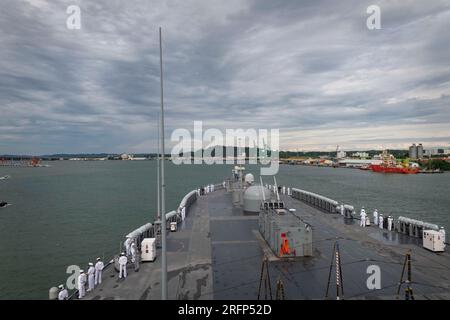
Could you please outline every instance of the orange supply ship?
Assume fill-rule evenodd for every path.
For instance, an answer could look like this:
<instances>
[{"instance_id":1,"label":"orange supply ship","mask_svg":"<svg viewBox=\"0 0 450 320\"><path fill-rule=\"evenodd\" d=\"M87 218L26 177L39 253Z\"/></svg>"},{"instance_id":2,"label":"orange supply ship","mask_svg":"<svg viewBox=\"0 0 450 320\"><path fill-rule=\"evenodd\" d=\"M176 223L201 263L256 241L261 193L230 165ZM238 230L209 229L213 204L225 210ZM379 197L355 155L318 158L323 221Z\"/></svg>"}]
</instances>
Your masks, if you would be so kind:
<instances>
[{"instance_id":1,"label":"orange supply ship","mask_svg":"<svg viewBox=\"0 0 450 320\"><path fill-rule=\"evenodd\" d=\"M370 165L370 169L375 172L388 173L412 174L416 174L419 173L420 169L418 166L410 166L408 161L402 164L398 164L394 156L390 154L385 150L381 156L383 161L382 164L374 164Z\"/></svg>"},{"instance_id":2,"label":"orange supply ship","mask_svg":"<svg viewBox=\"0 0 450 320\"><path fill-rule=\"evenodd\" d=\"M371 165L371 167L372 171L376 172L387 173L394 173L411 174L415 174L419 173L420 169L419 168L401 167L392 167L381 165Z\"/></svg>"}]
</instances>

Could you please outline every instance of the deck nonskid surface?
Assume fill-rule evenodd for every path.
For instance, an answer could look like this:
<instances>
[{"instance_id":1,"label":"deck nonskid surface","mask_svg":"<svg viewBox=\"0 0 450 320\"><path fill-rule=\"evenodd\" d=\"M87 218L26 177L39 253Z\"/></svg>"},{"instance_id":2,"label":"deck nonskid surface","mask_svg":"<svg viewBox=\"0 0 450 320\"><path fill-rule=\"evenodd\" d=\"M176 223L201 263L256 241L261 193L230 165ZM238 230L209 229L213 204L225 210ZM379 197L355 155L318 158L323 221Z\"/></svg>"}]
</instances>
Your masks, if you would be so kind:
<instances>
[{"instance_id":1,"label":"deck nonskid surface","mask_svg":"<svg viewBox=\"0 0 450 320\"><path fill-rule=\"evenodd\" d=\"M346 220L340 215L324 213L299 201L286 196L282 196L288 208L296 208L296 215L313 226L314 256L298 258L293 261L275 260L269 262L273 297L276 290L276 280L281 279L284 285L286 299L323 299L325 295L334 242L338 241L341 255L344 291L344 297L356 299L394 299L405 255L410 249L412 253L413 287L416 298L450 299L450 258L447 253L437 254L423 249L416 239L374 227L360 228L356 221ZM168 233L168 279L169 299L256 299L260 282L260 272L265 248L258 236L258 220L256 215L245 215L240 208L233 207L231 195L224 190L219 190L205 196L201 196L188 212L186 219L177 232ZM160 257L155 262L142 264L139 272L135 272L130 269L128 278L120 281L116 272L111 268L104 273L105 282L87 297L93 299L160 299ZM371 265L378 265L381 270L381 290L370 291L366 285L367 275L367 267ZM334 269L329 298L335 298Z\"/></svg>"}]
</instances>

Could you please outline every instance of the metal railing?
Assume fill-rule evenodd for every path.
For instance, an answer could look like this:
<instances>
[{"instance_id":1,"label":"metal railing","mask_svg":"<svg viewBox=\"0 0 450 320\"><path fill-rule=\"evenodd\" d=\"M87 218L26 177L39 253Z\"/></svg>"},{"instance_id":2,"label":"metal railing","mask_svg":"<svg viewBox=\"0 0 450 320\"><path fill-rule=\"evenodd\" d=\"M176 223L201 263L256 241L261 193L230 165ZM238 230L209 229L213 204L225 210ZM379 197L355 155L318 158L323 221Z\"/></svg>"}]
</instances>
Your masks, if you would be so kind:
<instances>
[{"instance_id":1,"label":"metal railing","mask_svg":"<svg viewBox=\"0 0 450 320\"><path fill-rule=\"evenodd\" d=\"M338 207L340 206L338 202L332 199L313 193L308 191L295 188L292 188L292 193L291 197L292 197L324 211L331 213L338 213Z\"/></svg>"},{"instance_id":2,"label":"metal railing","mask_svg":"<svg viewBox=\"0 0 450 320\"><path fill-rule=\"evenodd\" d=\"M167 213L165 215L168 227L170 226L170 222L181 222L181 209L186 206L186 214L188 210L197 199L197 190L193 190L186 195L182 200L177 210L174 210ZM125 238L132 238L140 249L141 242L145 238L155 238L156 234L157 220L152 223L147 223L134 230L126 235ZM68 299L75 299L78 293L78 289L74 289L69 295ZM103 270L105 270L112 265L114 265L114 257L105 265ZM218 184L214 186L219 188L217 189L223 188L222 184Z\"/></svg>"},{"instance_id":3,"label":"metal railing","mask_svg":"<svg viewBox=\"0 0 450 320\"><path fill-rule=\"evenodd\" d=\"M396 220L396 227L398 232L401 233L406 234L413 237L423 237L423 230L433 230L438 231L440 230L438 225L425 222L401 216Z\"/></svg>"}]
</instances>

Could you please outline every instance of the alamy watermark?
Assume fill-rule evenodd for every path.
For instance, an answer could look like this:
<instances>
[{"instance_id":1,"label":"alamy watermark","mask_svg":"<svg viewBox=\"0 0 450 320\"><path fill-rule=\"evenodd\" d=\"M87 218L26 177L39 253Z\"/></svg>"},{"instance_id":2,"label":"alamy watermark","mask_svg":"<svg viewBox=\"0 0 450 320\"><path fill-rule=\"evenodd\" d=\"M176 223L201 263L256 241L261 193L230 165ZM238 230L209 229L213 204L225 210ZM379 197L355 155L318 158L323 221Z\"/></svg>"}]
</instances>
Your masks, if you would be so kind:
<instances>
[{"instance_id":1,"label":"alamy watermark","mask_svg":"<svg viewBox=\"0 0 450 320\"><path fill-rule=\"evenodd\" d=\"M226 129L225 133L218 129L214 128L210 128L204 131L202 121L194 121L194 126L193 135L188 129L180 128L174 130L171 135L171 141L175 144L171 151L172 162L177 165L182 164L246 164L258 164L262 165L260 172L261 175L273 175L277 174L279 167L279 129Z\"/></svg>"},{"instance_id":2,"label":"alamy watermark","mask_svg":"<svg viewBox=\"0 0 450 320\"><path fill-rule=\"evenodd\" d=\"M381 268L377 265L371 265L367 267L366 273L370 276L367 278L366 285L369 290L377 290L381 289Z\"/></svg>"},{"instance_id":3,"label":"alamy watermark","mask_svg":"<svg viewBox=\"0 0 450 320\"><path fill-rule=\"evenodd\" d=\"M369 30L377 30L381 29L381 10L379 6L377 5L369 5L371 6L367 7L366 13L370 15L367 19L366 21L366 25Z\"/></svg>"},{"instance_id":4,"label":"alamy watermark","mask_svg":"<svg viewBox=\"0 0 450 320\"><path fill-rule=\"evenodd\" d=\"M66 12L69 15L66 20L66 25L69 30L77 30L81 29L81 10L79 6L75 5L71 5L67 7Z\"/></svg>"}]
</instances>

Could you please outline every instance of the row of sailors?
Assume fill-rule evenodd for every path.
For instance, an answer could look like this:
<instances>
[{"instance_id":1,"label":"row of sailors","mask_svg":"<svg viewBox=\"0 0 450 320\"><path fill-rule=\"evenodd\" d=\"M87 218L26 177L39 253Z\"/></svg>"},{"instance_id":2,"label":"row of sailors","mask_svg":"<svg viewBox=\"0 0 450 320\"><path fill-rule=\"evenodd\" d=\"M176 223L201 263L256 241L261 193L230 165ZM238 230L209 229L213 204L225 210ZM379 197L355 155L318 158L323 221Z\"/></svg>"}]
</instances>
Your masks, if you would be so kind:
<instances>
[{"instance_id":1,"label":"row of sailors","mask_svg":"<svg viewBox=\"0 0 450 320\"><path fill-rule=\"evenodd\" d=\"M291 191L292 191L290 187L283 186L279 186L267 184L264 186L273 192L276 193L277 193L277 186L278 188L278 192L279 194L288 195L292 195Z\"/></svg>"},{"instance_id":2,"label":"row of sailors","mask_svg":"<svg viewBox=\"0 0 450 320\"><path fill-rule=\"evenodd\" d=\"M215 185L213 184L209 184L209 185L197 189L197 194L198 196L208 194L206 193L214 192L215 189Z\"/></svg>"},{"instance_id":3,"label":"row of sailors","mask_svg":"<svg viewBox=\"0 0 450 320\"><path fill-rule=\"evenodd\" d=\"M378 228L382 229L384 228L385 220L386 220L388 230L391 231L393 227L394 220L392 216L389 216L386 218L383 217L383 214L379 214L377 209L375 209L373 213L373 221L374 225L380 227ZM360 212L360 226L363 227L370 226L370 219L367 214L364 207L363 206ZM341 204L339 208L340 210L341 215L344 216L345 214L345 208L344 204Z\"/></svg>"},{"instance_id":4,"label":"row of sailors","mask_svg":"<svg viewBox=\"0 0 450 320\"><path fill-rule=\"evenodd\" d=\"M99 256L95 265L89 261L87 274L83 271L85 270L81 270L77 279L77 282L79 294L79 299L83 298L86 294L86 282L88 285L87 293L88 292L92 291L96 285L101 284L102 280L102 272L104 268L104 264ZM58 300L67 300L69 297L68 290L61 284L59 287Z\"/></svg>"},{"instance_id":5,"label":"row of sailors","mask_svg":"<svg viewBox=\"0 0 450 320\"><path fill-rule=\"evenodd\" d=\"M392 230L394 221L393 217L389 215L387 218L383 218L383 214L379 214L377 209L375 209L373 213L373 222L375 226L379 226L380 229L384 229L385 219L387 220L387 228L390 232ZM364 207L362 207L360 214L360 226L363 227L370 226L370 219L367 215Z\"/></svg>"},{"instance_id":6,"label":"row of sailors","mask_svg":"<svg viewBox=\"0 0 450 320\"><path fill-rule=\"evenodd\" d=\"M92 291L97 285L102 283L102 272L105 264L98 257L95 265L91 262L88 264L89 266L87 274L81 269L77 280L78 288L78 298L81 299L86 295L86 292ZM131 256L131 262L135 264L135 271L137 271L139 267L138 262L138 251L135 242L131 238L127 238L124 244L126 252L122 252L118 260L119 266L119 278L127 278L127 269L128 257L126 256ZM60 285L60 289L59 300L63 300L67 299L68 295L66 290L63 285ZM86 291L86 282L88 284L88 288Z\"/></svg>"},{"instance_id":7,"label":"row of sailors","mask_svg":"<svg viewBox=\"0 0 450 320\"><path fill-rule=\"evenodd\" d=\"M373 221L375 226L379 226L380 229L384 229L385 224L385 218L386 220L387 224L387 229L391 232L394 226L394 221L393 217L389 215L387 218L383 217L383 214L379 214L377 209L375 209L373 213ZM370 219L366 213L365 209L363 206L360 212L360 226L363 227L370 226ZM443 236L445 240L446 235L444 227L440 227L439 233L440 232ZM341 209L341 213L343 216L344 212L344 208L342 204Z\"/></svg>"}]
</instances>

